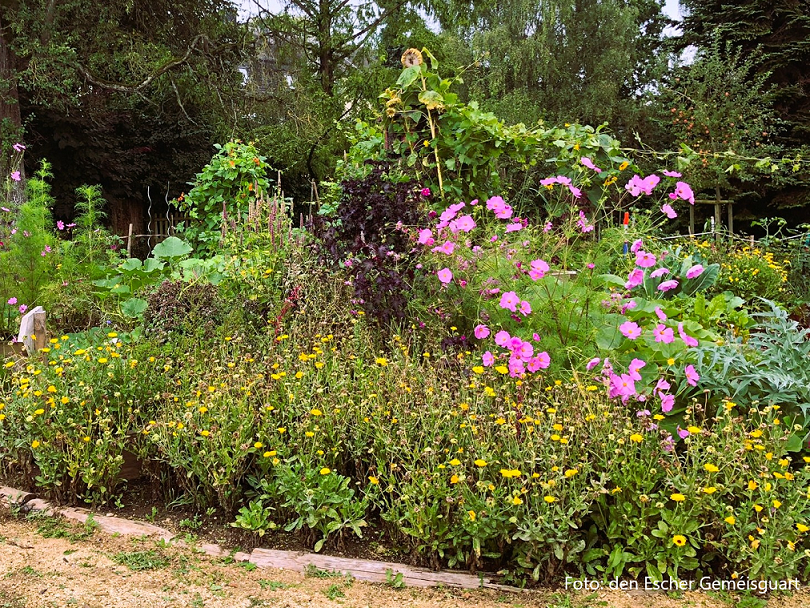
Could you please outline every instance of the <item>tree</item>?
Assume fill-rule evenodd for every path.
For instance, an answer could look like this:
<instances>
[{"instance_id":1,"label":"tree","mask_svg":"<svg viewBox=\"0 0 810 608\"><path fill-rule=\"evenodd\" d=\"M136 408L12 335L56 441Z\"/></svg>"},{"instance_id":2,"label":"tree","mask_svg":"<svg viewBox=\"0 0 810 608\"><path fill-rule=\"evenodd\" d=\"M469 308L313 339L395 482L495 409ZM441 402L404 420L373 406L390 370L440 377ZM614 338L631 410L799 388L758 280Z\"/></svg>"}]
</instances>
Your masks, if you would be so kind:
<instances>
[{"instance_id":1,"label":"tree","mask_svg":"<svg viewBox=\"0 0 810 608\"><path fill-rule=\"evenodd\" d=\"M506 3L491 0L456 3L456 13L436 12L453 29L452 20L461 12L469 13L461 30L477 57L482 57L480 68L469 76L472 97L489 99L489 106L509 122L527 121L541 116L552 121L599 123L603 121L625 124L634 122L631 116L638 109L634 101L655 79L666 63L659 54L662 32L668 21L662 12L663 2L658 0L517 0Z\"/></svg>"},{"instance_id":2,"label":"tree","mask_svg":"<svg viewBox=\"0 0 810 608\"><path fill-rule=\"evenodd\" d=\"M699 49L709 49L715 36L723 43L727 43L747 56L757 53L760 58L754 68L754 75L767 75L765 82L769 87L774 110L782 122L779 129L772 133L773 141L784 153L793 155L803 148L807 155L807 142L810 138L810 71L806 68L810 61L810 4L805 0L740 0L733 2L722 0L681 0L680 4L686 15L682 24L683 34L678 43L682 49L691 44ZM806 177L786 175L776 183L780 186L770 195L778 206L810 205L810 183Z\"/></svg>"},{"instance_id":3,"label":"tree","mask_svg":"<svg viewBox=\"0 0 810 608\"><path fill-rule=\"evenodd\" d=\"M172 179L178 192L210 154L210 147L214 140L231 136L244 111L241 77L237 71L245 42L235 18L236 9L230 0L112 0L100 3L83 0L0 0L0 69L5 93L0 110L4 115L19 111L18 125L25 125L27 133L29 170L47 152L58 174L54 190L57 199L71 196L76 186L89 181L103 184L107 199L111 191L117 201L109 216L124 216L133 199L144 199L147 184L166 186L166 179ZM183 135L169 142L162 134ZM193 164L183 160L201 152Z\"/></svg>"}]
</instances>

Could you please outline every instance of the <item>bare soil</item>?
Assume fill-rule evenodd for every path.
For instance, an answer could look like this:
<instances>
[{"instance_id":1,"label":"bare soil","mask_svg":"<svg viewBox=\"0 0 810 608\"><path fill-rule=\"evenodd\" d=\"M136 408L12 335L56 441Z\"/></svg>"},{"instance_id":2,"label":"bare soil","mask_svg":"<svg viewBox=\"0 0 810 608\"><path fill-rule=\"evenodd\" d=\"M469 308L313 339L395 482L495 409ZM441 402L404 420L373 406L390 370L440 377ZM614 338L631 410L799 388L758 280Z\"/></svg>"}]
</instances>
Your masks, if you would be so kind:
<instances>
[{"instance_id":1,"label":"bare soil","mask_svg":"<svg viewBox=\"0 0 810 608\"><path fill-rule=\"evenodd\" d=\"M693 593L671 596L661 593L602 591L597 594L569 594L551 590L511 593L486 590L465 591L450 589L396 589L388 585L373 585L323 573L313 576L273 569L259 569L227 559L208 557L187 546L166 545L153 539L113 537L55 520L29 520L12 517L7 511L0 511L0 608L29 608L75 606L82 608L149 608L160 606L227 608L273 607L422 608L452 607L457 608L672 608L684 606L700 608L804 608L810 605L810 594L806 591L761 601L750 597Z\"/></svg>"}]
</instances>

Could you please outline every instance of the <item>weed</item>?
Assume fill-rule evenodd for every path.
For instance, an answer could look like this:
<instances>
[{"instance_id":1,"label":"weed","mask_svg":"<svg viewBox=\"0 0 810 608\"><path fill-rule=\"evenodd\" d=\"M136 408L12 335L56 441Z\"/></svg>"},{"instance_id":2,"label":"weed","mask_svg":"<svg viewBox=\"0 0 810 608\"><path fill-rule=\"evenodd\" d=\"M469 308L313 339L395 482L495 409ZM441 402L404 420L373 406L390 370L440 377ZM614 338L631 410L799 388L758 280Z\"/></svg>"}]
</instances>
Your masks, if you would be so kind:
<instances>
[{"instance_id":1,"label":"weed","mask_svg":"<svg viewBox=\"0 0 810 608\"><path fill-rule=\"evenodd\" d=\"M386 569L386 585L394 589L402 589L406 587L406 584L404 580L404 575L401 573L396 573L395 575L392 569Z\"/></svg>"},{"instance_id":2,"label":"weed","mask_svg":"<svg viewBox=\"0 0 810 608\"><path fill-rule=\"evenodd\" d=\"M276 581L271 580L267 579L259 579L258 583L261 589L274 591L278 589L285 589L291 586L290 585Z\"/></svg>"},{"instance_id":3,"label":"weed","mask_svg":"<svg viewBox=\"0 0 810 608\"><path fill-rule=\"evenodd\" d=\"M336 600L337 598L341 598L345 597L340 584L335 583L330 585L327 589L323 591L327 598L331 600Z\"/></svg>"},{"instance_id":4,"label":"weed","mask_svg":"<svg viewBox=\"0 0 810 608\"><path fill-rule=\"evenodd\" d=\"M305 576L311 578L333 578L342 576L342 573L335 571L330 571L324 570L319 568L313 564L308 564L305 568Z\"/></svg>"},{"instance_id":5,"label":"weed","mask_svg":"<svg viewBox=\"0 0 810 608\"><path fill-rule=\"evenodd\" d=\"M169 564L169 559L154 550L145 550L147 551L127 552L120 552L112 556L113 561L119 564L127 566L131 570L138 571L154 569L165 567Z\"/></svg>"}]
</instances>

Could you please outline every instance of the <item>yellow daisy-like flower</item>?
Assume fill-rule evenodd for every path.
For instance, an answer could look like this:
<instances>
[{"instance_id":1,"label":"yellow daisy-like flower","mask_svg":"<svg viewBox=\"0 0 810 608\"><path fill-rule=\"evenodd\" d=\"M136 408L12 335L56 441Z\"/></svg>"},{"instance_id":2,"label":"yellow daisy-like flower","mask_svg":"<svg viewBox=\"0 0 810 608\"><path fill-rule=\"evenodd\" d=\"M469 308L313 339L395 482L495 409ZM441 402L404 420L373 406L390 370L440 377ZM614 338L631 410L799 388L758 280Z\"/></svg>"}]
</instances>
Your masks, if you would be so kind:
<instances>
[{"instance_id":1,"label":"yellow daisy-like flower","mask_svg":"<svg viewBox=\"0 0 810 608\"><path fill-rule=\"evenodd\" d=\"M388 362L386 358L381 357L376 359L376 363L381 366L383 366L383 367L388 365Z\"/></svg>"},{"instance_id":2,"label":"yellow daisy-like flower","mask_svg":"<svg viewBox=\"0 0 810 608\"><path fill-rule=\"evenodd\" d=\"M325 467L321 469L320 470L320 474L323 475L327 475L331 473L331 469Z\"/></svg>"},{"instance_id":3,"label":"yellow daisy-like flower","mask_svg":"<svg viewBox=\"0 0 810 608\"><path fill-rule=\"evenodd\" d=\"M521 498L517 496L515 496L511 501L513 505L519 505L523 504L523 502Z\"/></svg>"},{"instance_id":4,"label":"yellow daisy-like flower","mask_svg":"<svg viewBox=\"0 0 810 608\"><path fill-rule=\"evenodd\" d=\"M38 440L34 440L31 445L32 448L35 449L39 447L41 445L39 441Z\"/></svg>"},{"instance_id":5,"label":"yellow daisy-like flower","mask_svg":"<svg viewBox=\"0 0 810 608\"><path fill-rule=\"evenodd\" d=\"M557 498L553 496L548 495L543 497L545 502L550 504L556 502L557 500Z\"/></svg>"},{"instance_id":6,"label":"yellow daisy-like flower","mask_svg":"<svg viewBox=\"0 0 810 608\"><path fill-rule=\"evenodd\" d=\"M483 467L487 466L488 463L485 460L481 459L476 459L474 462L475 465L479 467Z\"/></svg>"},{"instance_id":7,"label":"yellow daisy-like flower","mask_svg":"<svg viewBox=\"0 0 810 608\"><path fill-rule=\"evenodd\" d=\"M763 509L763 507L761 505L757 504L756 503L753 507L756 512L758 513L762 511Z\"/></svg>"},{"instance_id":8,"label":"yellow daisy-like flower","mask_svg":"<svg viewBox=\"0 0 810 608\"><path fill-rule=\"evenodd\" d=\"M752 491L757 489L758 485L756 481L750 480L747 485L748 491Z\"/></svg>"},{"instance_id":9,"label":"yellow daisy-like flower","mask_svg":"<svg viewBox=\"0 0 810 608\"><path fill-rule=\"evenodd\" d=\"M716 488L712 486L708 486L710 487L705 487L701 490L705 493L708 494L712 494L716 492Z\"/></svg>"},{"instance_id":10,"label":"yellow daisy-like flower","mask_svg":"<svg viewBox=\"0 0 810 608\"><path fill-rule=\"evenodd\" d=\"M569 469L564 472L564 476L567 478L571 478L579 472L578 469Z\"/></svg>"},{"instance_id":11,"label":"yellow daisy-like flower","mask_svg":"<svg viewBox=\"0 0 810 608\"><path fill-rule=\"evenodd\" d=\"M729 516L724 519L728 524L733 525L736 523L736 518L732 515L730 516Z\"/></svg>"},{"instance_id":12,"label":"yellow daisy-like flower","mask_svg":"<svg viewBox=\"0 0 810 608\"><path fill-rule=\"evenodd\" d=\"M449 464L453 466L457 466L461 464L461 461L455 458L451 460Z\"/></svg>"},{"instance_id":13,"label":"yellow daisy-like flower","mask_svg":"<svg viewBox=\"0 0 810 608\"><path fill-rule=\"evenodd\" d=\"M371 484L376 485L380 484L379 483L379 479L377 477L373 476L369 476L369 480Z\"/></svg>"},{"instance_id":14,"label":"yellow daisy-like flower","mask_svg":"<svg viewBox=\"0 0 810 608\"><path fill-rule=\"evenodd\" d=\"M719 469L716 465L712 464L706 464L705 463L704 468L707 472L717 472L720 470Z\"/></svg>"},{"instance_id":15,"label":"yellow daisy-like flower","mask_svg":"<svg viewBox=\"0 0 810 608\"><path fill-rule=\"evenodd\" d=\"M460 480L459 476L455 474L451 476L450 482L451 484L455 484L459 482Z\"/></svg>"},{"instance_id":16,"label":"yellow daisy-like flower","mask_svg":"<svg viewBox=\"0 0 810 608\"><path fill-rule=\"evenodd\" d=\"M778 500L774 499L772 502L774 508L778 509L783 504Z\"/></svg>"},{"instance_id":17,"label":"yellow daisy-like flower","mask_svg":"<svg viewBox=\"0 0 810 608\"><path fill-rule=\"evenodd\" d=\"M471 522L476 520L476 514L474 510L471 510L467 512Z\"/></svg>"},{"instance_id":18,"label":"yellow daisy-like flower","mask_svg":"<svg viewBox=\"0 0 810 608\"><path fill-rule=\"evenodd\" d=\"M643 442L643 436L639 434L635 433L637 434L632 434L629 439L634 442L639 443Z\"/></svg>"},{"instance_id":19,"label":"yellow daisy-like flower","mask_svg":"<svg viewBox=\"0 0 810 608\"><path fill-rule=\"evenodd\" d=\"M687 539L682 535L674 535L672 540L674 545L678 546L679 547L683 547L686 543Z\"/></svg>"},{"instance_id":20,"label":"yellow daisy-like flower","mask_svg":"<svg viewBox=\"0 0 810 608\"><path fill-rule=\"evenodd\" d=\"M255 442L254 444L254 448L259 449L263 447L263 443L259 442Z\"/></svg>"},{"instance_id":21,"label":"yellow daisy-like flower","mask_svg":"<svg viewBox=\"0 0 810 608\"><path fill-rule=\"evenodd\" d=\"M801 533L803 533L807 532L810 528L806 525L801 523L797 523L796 526L797 530Z\"/></svg>"},{"instance_id":22,"label":"yellow daisy-like flower","mask_svg":"<svg viewBox=\"0 0 810 608\"><path fill-rule=\"evenodd\" d=\"M678 502L682 502L686 500L686 496L680 493L673 493L670 497L672 501Z\"/></svg>"}]
</instances>

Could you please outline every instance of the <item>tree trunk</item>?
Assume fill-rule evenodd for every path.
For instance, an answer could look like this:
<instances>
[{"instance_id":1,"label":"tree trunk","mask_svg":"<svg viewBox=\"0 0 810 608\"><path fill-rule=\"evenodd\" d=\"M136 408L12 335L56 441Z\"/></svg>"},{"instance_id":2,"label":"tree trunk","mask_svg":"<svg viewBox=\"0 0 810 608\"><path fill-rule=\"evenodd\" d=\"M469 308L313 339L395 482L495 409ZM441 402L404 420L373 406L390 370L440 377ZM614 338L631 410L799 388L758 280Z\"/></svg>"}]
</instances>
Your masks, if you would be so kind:
<instances>
[{"instance_id":1,"label":"tree trunk","mask_svg":"<svg viewBox=\"0 0 810 608\"><path fill-rule=\"evenodd\" d=\"M0 20L0 143L10 144L20 142L22 138L22 125L19 101L19 96L16 81L16 58L9 45L8 33L5 29L1 18ZM19 169L22 180L18 181L12 181L12 200L20 202L24 200L25 186L25 171L22 163ZM0 159L0 169L7 163L6 159ZM7 137L13 138L13 142L2 142Z\"/></svg>"}]
</instances>

